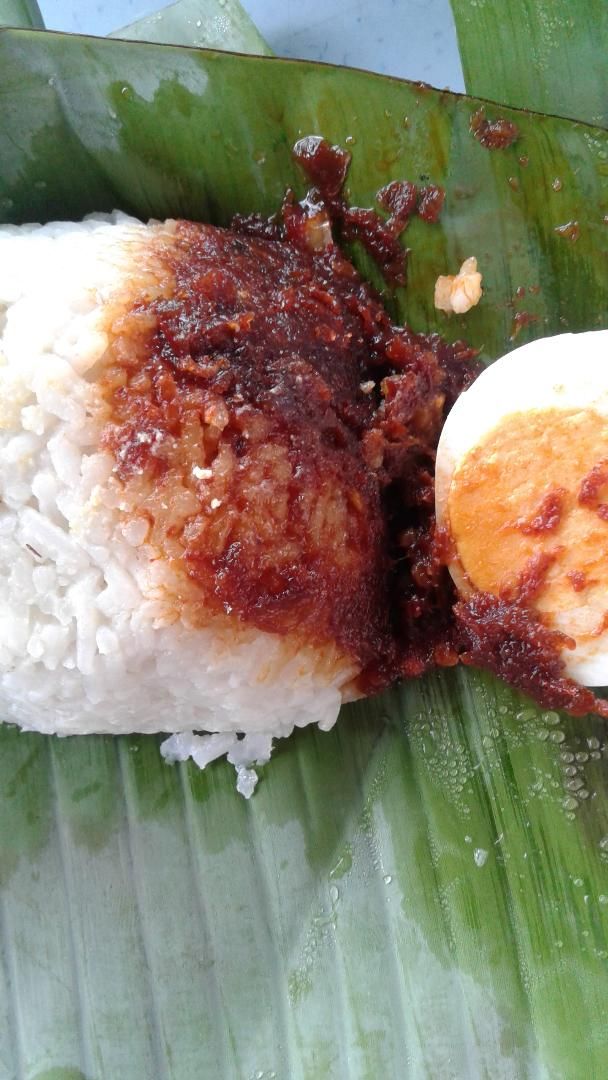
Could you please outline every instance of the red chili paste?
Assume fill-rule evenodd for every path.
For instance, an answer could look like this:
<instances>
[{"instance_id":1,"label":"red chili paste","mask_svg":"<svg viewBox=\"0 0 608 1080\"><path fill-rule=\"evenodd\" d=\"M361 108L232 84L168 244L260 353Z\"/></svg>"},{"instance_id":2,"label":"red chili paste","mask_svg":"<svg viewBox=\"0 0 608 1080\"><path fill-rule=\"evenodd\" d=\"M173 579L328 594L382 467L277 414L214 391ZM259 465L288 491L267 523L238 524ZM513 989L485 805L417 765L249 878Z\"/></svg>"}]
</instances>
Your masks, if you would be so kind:
<instances>
[{"instance_id":1,"label":"red chili paste","mask_svg":"<svg viewBox=\"0 0 608 1080\"><path fill-rule=\"evenodd\" d=\"M570 582L574 591L579 592L583 591L590 584L585 573L579 570L572 570L567 573L566 576Z\"/></svg>"},{"instance_id":2,"label":"red chili paste","mask_svg":"<svg viewBox=\"0 0 608 1080\"><path fill-rule=\"evenodd\" d=\"M531 520L518 520L514 523L514 527L524 534L529 535L539 534L555 530L559 524L563 508L563 502L566 492L562 487L548 493L542 501L537 512Z\"/></svg>"},{"instance_id":3,"label":"red chili paste","mask_svg":"<svg viewBox=\"0 0 608 1080\"><path fill-rule=\"evenodd\" d=\"M582 482L577 500L581 505L592 507L602 520L608 520L608 503L598 501L601 490L608 487L608 461L603 461L596 463Z\"/></svg>"},{"instance_id":4,"label":"red chili paste","mask_svg":"<svg viewBox=\"0 0 608 1080\"><path fill-rule=\"evenodd\" d=\"M502 118L492 121L487 119L484 108L482 107L473 113L470 119L470 130L479 143L486 148L492 150L509 148L519 137L519 129L514 122Z\"/></svg>"},{"instance_id":5,"label":"red chili paste","mask_svg":"<svg viewBox=\"0 0 608 1080\"><path fill-rule=\"evenodd\" d=\"M476 663L492 671L550 707L562 707L576 713L604 706L563 676L563 637L546 628L525 603L546 568L532 566L516 597L478 595L459 602L447 570L449 538L434 529L434 469L437 440L449 408L478 373L472 349L393 325L381 302L332 240L331 223L344 238L360 238L390 280L404 281L406 254L398 239L413 212L434 221L444 199L441 190L394 181L377 198L390 217L347 206L341 194L351 155L312 137L298 142L294 152L314 186L299 204L289 192L280 213L270 220L236 217L230 230L178 221L175 238L161 253L170 286L154 299L140 299L123 319L106 372L105 395L110 413L102 444L114 454L119 480L157 493L150 528L166 559L183 568L204 613L227 613L249 627L297 637L303 644L334 644L361 667L360 690L368 693L439 664ZM553 528L559 518L559 492L530 524L532 531Z\"/></svg>"}]
</instances>

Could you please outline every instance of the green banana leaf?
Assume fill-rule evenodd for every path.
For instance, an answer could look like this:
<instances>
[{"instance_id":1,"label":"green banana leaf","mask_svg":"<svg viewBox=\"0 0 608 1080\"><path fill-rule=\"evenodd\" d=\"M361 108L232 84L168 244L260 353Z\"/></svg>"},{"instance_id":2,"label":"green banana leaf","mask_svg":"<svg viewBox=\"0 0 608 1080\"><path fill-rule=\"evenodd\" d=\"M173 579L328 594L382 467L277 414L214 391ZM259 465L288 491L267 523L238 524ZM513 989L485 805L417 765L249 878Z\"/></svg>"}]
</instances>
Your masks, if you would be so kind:
<instances>
[{"instance_id":1,"label":"green banana leaf","mask_svg":"<svg viewBox=\"0 0 608 1080\"><path fill-rule=\"evenodd\" d=\"M451 0L467 91L471 93L517 106L561 115L608 127L608 65L606 61L605 44L608 39L608 5L602 0Z\"/></svg>"},{"instance_id":2,"label":"green banana leaf","mask_svg":"<svg viewBox=\"0 0 608 1080\"><path fill-rule=\"evenodd\" d=\"M608 739L602 722L543 712L484 674L448 671L345 709L332 733L304 730L279 745L250 803L236 796L231 766L165 766L154 737L52 739L0 729L0 1076L45 1080L195 1080L210 1077L268 1080L399 1077L587 1080L608 1075ZM393 178L430 179L448 190L440 223L413 222L406 236L412 250L408 289L387 294L387 304L415 327L468 338L488 361L532 335L606 326L608 131L488 105L486 114L515 120L521 136L510 149L490 153L470 136L469 121L480 102L388 78L320 65L142 44L7 31L0 35L0 220L17 222L119 207L145 216L182 215L225 223L235 211L273 211L287 184L303 187L289 154L296 137L314 131L351 148L350 200L371 206L376 189ZM481 305L459 321L444 320L432 307L434 279L472 253L478 257L487 290ZM576 242L554 230L573 219L580 225ZM522 309L537 317L518 333L514 314ZM365 274L375 273L359 249L352 253Z\"/></svg>"},{"instance_id":3,"label":"green banana leaf","mask_svg":"<svg viewBox=\"0 0 608 1080\"><path fill-rule=\"evenodd\" d=\"M44 23L36 0L0 0L0 26L19 27L25 27L37 29L44 29Z\"/></svg>"},{"instance_id":4,"label":"green banana leaf","mask_svg":"<svg viewBox=\"0 0 608 1080\"><path fill-rule=\"evenodd\" d=\"M166 44L184 44L266 55L270 54L269 48L237 0L179 0L156 12L109 35L117 38L148 41L159 41Z\"/></svg>"}]
</instances>

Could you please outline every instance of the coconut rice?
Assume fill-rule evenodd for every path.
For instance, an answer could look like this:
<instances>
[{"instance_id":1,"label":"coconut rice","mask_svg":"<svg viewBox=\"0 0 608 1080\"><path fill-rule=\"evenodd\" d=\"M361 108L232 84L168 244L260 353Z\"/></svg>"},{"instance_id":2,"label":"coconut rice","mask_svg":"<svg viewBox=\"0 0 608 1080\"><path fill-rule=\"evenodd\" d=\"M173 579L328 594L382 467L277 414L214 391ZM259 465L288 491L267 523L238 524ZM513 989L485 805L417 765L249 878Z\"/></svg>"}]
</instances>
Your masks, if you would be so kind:
<instances>
[{"instance_id":1,"label":"coconut rice","mask_svg":"<svg viewBox=\"0 0 608 1080\"><path fill-rule=\"evenodd\" d=\"M144 225L120 213L92 216L81 223L0 227L0 707L3 717L27 730L58 734L178 732L164 752L171 761L193 754L200 764L227 752L240 771L240 786L249 794L254 780L245 768L250 761L269 758L272 738L313 722L325 730L333 726L356 672L352 662L331 647L306 646L294 638L264 632L221 614L195 626L165 603L170 568L146 538L146 529L133 515L115 478L113 457L99 445L104 416L98 381L124 298L159 288L154 245L171 241L172 223ZM209 740L185 737L195 731L222 733ZM255 734L249 746L236 733Z\"/></svg>"}]
</instances>

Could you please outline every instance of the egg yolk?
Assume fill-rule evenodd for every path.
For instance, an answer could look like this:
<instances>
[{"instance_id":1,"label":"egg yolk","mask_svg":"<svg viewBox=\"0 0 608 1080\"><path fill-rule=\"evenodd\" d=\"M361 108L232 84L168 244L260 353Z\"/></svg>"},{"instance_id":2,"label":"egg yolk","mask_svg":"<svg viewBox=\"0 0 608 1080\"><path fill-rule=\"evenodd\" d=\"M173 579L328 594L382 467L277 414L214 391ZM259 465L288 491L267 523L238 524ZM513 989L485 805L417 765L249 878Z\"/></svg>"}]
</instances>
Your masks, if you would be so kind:
<instances>
[{"instance_id":1,"label":"egg yolk","mask_svg":"<svg viewBox=\"0 0 608 1080\"><path fill-rule=\"evenodd\" d=\"M608 628L608 419L591 410L546 409L512 414L504 418L484 439L464 456L454 473L448 496L448 521L461 568L471 587L494 594L516 592L538 554L550 556L533 603L555 627L573 636L579 644L587 638L590 643Z\"/></svg>"}]
</instances>

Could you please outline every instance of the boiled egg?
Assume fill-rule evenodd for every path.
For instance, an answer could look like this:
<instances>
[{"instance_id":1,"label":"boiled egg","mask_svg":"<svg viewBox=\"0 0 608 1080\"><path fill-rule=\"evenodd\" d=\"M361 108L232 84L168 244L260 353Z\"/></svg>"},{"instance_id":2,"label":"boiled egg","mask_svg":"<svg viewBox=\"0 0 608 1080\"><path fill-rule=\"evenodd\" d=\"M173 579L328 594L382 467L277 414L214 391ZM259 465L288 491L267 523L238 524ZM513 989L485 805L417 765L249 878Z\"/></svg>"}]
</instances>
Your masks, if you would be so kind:
<instances>
[{"instance_id":1,"label":"boiled egg","mask_svg":"<svg viewBox=\"0 0 608 1080\"><path fill-rule=\"evenodd\" d=\"M436 510L438 524L451 534L450 571L461 595L468 596L475 590L513 596L539 556L545 567L540 586L529 600L550 627L569 635L576 647L562 650L567 675L587 686L608 685L608 330L548 337L520 347L487 368L455 404L446 421L438 447L436 469Z\"/></svg>"}]
</instances>

